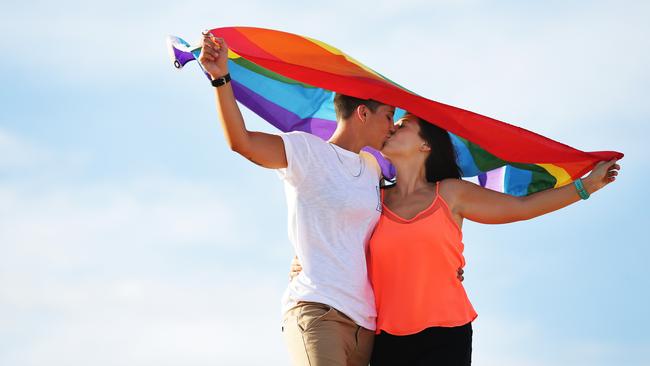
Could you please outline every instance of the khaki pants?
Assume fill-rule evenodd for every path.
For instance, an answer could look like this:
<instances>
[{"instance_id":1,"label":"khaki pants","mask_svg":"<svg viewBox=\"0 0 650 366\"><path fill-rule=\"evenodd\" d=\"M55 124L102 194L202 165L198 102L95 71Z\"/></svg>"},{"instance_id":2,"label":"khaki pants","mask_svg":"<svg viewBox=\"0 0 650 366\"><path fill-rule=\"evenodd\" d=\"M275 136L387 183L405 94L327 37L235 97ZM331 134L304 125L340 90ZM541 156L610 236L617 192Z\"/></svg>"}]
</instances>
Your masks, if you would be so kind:
<instances>
[{"instance_id":1,"label":"khaki pants","mask_svg":"<svg viewBox=\"0 0 650 366\"><path fill-rule=\"evenodd\" d=\"M374 332L359 326L341 312L325 304L309 302L300 302L297 306L288 311L285 315L283 323L283 334L289 350L291 361L294 366L368 366L374 341Z\"/></svg>"}]
</instances>

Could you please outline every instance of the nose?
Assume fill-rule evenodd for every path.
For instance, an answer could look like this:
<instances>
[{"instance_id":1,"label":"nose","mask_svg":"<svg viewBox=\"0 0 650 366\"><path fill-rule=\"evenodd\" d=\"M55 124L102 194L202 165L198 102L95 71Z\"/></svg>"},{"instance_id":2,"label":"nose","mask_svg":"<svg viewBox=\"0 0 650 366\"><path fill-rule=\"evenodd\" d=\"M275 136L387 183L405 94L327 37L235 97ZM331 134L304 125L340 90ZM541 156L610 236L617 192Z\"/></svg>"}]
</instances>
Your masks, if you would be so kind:
<instances>
[{"instance_id":1,"label":"nose","mask_svg":"<svg viewBox=\"0 0 650 366\"><path fill-rule=\"evenodd\" d=\"M396 127L394 123L393 122L389 122L389 131L390 135L394 134L396 131Z\"/></svg>"}]
</instances>

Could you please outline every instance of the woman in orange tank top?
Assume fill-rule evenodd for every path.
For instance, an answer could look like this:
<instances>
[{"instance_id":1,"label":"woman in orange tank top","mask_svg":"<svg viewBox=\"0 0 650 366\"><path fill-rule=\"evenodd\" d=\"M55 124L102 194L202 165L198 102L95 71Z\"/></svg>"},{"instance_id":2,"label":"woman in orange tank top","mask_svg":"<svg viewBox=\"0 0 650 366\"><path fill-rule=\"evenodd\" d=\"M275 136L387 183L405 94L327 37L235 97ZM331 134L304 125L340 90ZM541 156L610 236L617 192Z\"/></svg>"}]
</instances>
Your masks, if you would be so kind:
<instances>
[{"instance_id":1,"label":"woman in orange tank top","mask_svg":"<svg viewBox=\"0 0 650 366\"><path fill-rule=\"evenodd\" d=\"M461 179L452 142L447 132L408 113L398 122L399 128L383 147L382 153L397 169L398 183L382 191L383 212L369 243L368 270L375 294L377 313L377 329L371 365L469 365L471 361L471 323L477 316L457 275L457 269L464 267L462 228L463 219L489 224L499 224L529 219L557 210L580 200L577 184L540 192L524 197L515 197L487 189ZM615 161L599 162L588 177L580 181L589 194L614 181L620 167Z\"/></svg>"},{"instance_id":2,"label":"woman in orange tank top","mask_svg":"<svg viewBox=\"0 0 650 366\"><path fill-rule=\"evenodd\" d=\"M408 113L398 123L399 128L386 142L381 152L397 168L397 183L383 189L381 193L383 212L369 242L368 271L375 295L377 315L377 327L371 366L426 365L443 365L456 366L471 364L472 322L477 316L457 275L458 269L464 267L462 229L463 219L488 224L500 224L530 219L562 208L580 200L579 183L535 193L525 197L517 197L486 189L462 179L451 140L447 131ZM587 194L591 194L615 180L620 166L614 161L599 162L587 178L579 180ZM295 275L302 269L295 258L290 274Z\"/></svg>"}]
</instances>

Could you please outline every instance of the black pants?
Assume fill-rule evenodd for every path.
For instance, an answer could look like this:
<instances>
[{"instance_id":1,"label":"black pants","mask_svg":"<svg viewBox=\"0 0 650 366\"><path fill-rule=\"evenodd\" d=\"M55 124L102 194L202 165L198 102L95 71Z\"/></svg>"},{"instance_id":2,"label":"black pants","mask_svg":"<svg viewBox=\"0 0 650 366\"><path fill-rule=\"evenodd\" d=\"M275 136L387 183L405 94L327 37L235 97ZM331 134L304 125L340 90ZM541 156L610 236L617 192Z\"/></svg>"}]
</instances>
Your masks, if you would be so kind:
<instances>
[{"instance_id":1,"label":"black pants","mask_svg":"<svg viewBox=\"0 0 650 366\"><path fill-rule=\"evenodd\" d=\"M472 339L472 330L471 323L457 327L434 327L428 328L416 334L404 336L396 336L383 332L376 336L370 366L377 366L453 366L465 366L471 364Z\"/></svg>"}]
</instances>

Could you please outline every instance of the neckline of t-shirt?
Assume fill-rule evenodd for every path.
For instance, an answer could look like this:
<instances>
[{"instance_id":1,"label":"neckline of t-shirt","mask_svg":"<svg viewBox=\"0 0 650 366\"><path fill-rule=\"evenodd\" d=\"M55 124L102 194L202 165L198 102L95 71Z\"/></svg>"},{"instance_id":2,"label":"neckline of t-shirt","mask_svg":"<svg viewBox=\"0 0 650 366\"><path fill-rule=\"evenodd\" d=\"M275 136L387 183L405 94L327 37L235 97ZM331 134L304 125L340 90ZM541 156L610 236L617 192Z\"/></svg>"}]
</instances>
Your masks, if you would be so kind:
<instances>
[{"instance_id":1,"label":"neckline of t-shirt","mask_svg":"<svg viewBox=\"0 0 650 366\"><path fill-rule=\"evenodd\" d=\"M351 178L357 179L363 175L366 170L366 164L365 160L361 155L345 149L332 143L328 141L327 143L331 146L334 153L337 157L338 162L341 164L341 168L347 172L346 176L353 177ZM352 159L356 165L357 160L360 165L358 174L355 172L349 172L350 167L348 166L351 162ZM343 155L343 158L340 156Z\"/></svg>"},{"instance_id":2,"label":"neckline of t-shirt","mask_svg":"<svg viewBox=\"0 0 650 366\"><path fill-rule=\"evenodd\" d=\"M343 153L350 156L351 157L360 157L360 154L343 148L333 143L329 142L327 143L329 144Z\"/></svg>"}]
</instances>

